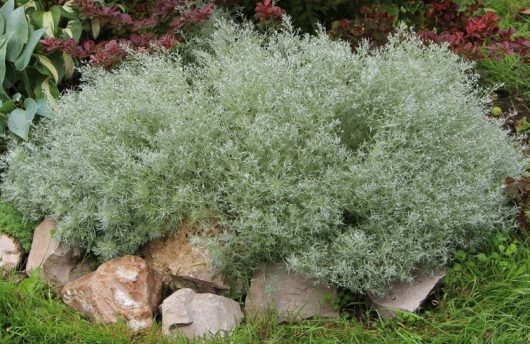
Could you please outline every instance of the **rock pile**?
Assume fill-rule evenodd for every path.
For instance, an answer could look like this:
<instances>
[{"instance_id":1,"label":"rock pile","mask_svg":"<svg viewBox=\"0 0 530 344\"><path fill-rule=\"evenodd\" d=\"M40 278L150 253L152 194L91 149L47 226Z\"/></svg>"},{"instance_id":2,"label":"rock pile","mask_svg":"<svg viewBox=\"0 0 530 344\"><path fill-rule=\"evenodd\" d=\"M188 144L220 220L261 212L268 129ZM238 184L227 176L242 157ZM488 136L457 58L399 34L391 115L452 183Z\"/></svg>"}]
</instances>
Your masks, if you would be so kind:
<instances>
[{"instance_id":1,"label":"rock pile","mask_svg":"<svg viewBox=\"0 0 530 344\"><path fill-rule=\"evenodd\" d=\"M223 277L214 272L208 258L208 252L191 244L190 237L195 233L192 227L185 226L177 233L152 242L140 251L140 256L124 256L107 261L94 270L96 262L85 257L80 249L73 247L66 247L54 238L55 221L47 219L36 227L26 266L27 275L39 268L41 278L61 294L63 301L93 321L101 323L114 323L121 319L134 331L141 331L151 327L157 309L162 316L162 331L169 336L178 335L190 338L207 337L232 331L245 318L264 317L271 311L277 312L280 322L318 317L323 318L338 317L338 298L336 290L296 273L290 273L281 264L267 264L258 269L247 291L243 313L239 303L224 296L231 290ZM384 317L394 316L397 311L416 311L443 279L445 271L426 271L418 270L412 282L390 284L388 294L381 296L368 292L369 300L374 310ZM25 254L17 240L6 234L0 233L0 273L5 277L21 265ZM163 285L172 292L167 298L162 298Z\"/></svg>"}]
</instances>

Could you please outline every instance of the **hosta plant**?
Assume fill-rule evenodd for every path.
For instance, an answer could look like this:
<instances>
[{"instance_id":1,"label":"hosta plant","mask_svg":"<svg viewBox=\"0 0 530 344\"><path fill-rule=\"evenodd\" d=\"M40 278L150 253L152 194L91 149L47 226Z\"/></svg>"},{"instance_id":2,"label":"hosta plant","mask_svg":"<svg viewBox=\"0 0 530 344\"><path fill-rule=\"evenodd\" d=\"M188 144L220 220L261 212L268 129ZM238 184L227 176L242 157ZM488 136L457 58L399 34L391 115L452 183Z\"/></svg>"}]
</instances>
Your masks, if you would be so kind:
<instances>
[{"instance_id":1,"label":"hosta plant","mask_svg":"<svg viewBox=\"0 0 530 344\"><path fill-rule=\"evenodd\" d=\"M56 5L51 8L60 7L72 24L68 26L73 35L66 35L64 28L61 35L50 36L42 41L43 46L45 51L53 56L60 53L76 60L87 60L91 63L109 68L118 64L124 57L126 53L125 45L138 50L150 49L153 44L171 48L184 38L181 34L184 28L207 20L210 16L214 6L214 2L198 0L114 1L82 0L63 1L62 7Z\"/></svg>"},{"instance_id":2,"label":"hosta plant","mask_svg":"<svg viewBox=\"0 0 530 344\"><path fill-rule=\"evenodd\" d=\"M481 241L490 231L511 229L514 211L503 199L503 178L520 175L526 161L496 122L487 119L487 96L478 88L472 66L442 46L424 45L420 38L403 30L390 38L388 44L374 52L361 45L354 54L347 43L331 41L325 34L300 37L287 26L281 31L261 34L246 24L241 26L219 19L215 33L187 47L185 59L177 53L136 54L114 71L86 68L82 90L63 95L55 115L38 127L32 141L12 148L4 161L9 167L4 176L3 195L29 218L54 217L58 222L57 237L67 244L84 246L103 259L134 252L143 244L179 227L182 222L195 221L202 230L217 235L197 236L195 243L209 248L213 264L231 278L244 278L263 262L284 262L290 268L329 283L358 291L382 289L390 280L408 280L414 267L444 265L456 249L469 247Z\"/></svg>"},{"instance_id":3,"label":"hosta plant","mask_svg":"<svg viewBox=\"0 0 530 344\"><path fill-rule=\"evenodd\" d=\"M55 85L46 74L41 73L45 68L46 61L39 60L39 56L34 54L35 50L40 39L45 33L46 29L42 27L34 27L29 20L24 6L15 7L14 0L9 0L4 3L0 9L0 86L0 125L4 128L8 127L10 131L22 138L27 139L29 130L35 115L47 116L50 112L48 101L58 95Z\"/></svg>"}]
</instances>

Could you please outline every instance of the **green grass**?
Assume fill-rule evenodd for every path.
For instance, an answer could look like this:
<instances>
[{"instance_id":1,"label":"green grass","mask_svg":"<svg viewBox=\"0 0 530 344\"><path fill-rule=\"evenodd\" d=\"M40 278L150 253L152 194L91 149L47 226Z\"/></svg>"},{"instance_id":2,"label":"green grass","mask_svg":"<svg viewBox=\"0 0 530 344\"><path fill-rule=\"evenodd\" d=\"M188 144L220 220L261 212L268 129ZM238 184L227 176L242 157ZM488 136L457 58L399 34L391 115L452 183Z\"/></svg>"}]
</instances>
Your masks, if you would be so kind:
<instances>
[{"instance_id":1,"label":"green grass","mask_svg":"<svg viewBox=\"0 0 530 344\"><path fill-rule=\"evenodd\" d=\"M530 80L528 77L530 74L530 63L526 62L518 55L507 55L500 59L487 59L477 62L477 66L482 78L480 83L489 86L503 83L502 89L509 94L506 100L508 107L516 110L524 114L528 112L528 105L530 98ZM530 8L530 0L490 0L485 3L486 9L495 12L500 19L500 27L506 29L513 27L515 30L515 36L523 37L530 40L530 15L521 13L521 10Z\"/></svg>"},{"instance_id":2,"label":"green grass","mask_svg":"<svg viewBox=\"0 0 530 344\"><path fill-rule=\"evenodd\" d=\"M21 244L25 251L28 251L31 245L32 238L35 225L34 223L24 221L23 217L12 205L0 199L0 232L8 234L14 237L19 240Z\"/></svg>"},{"instance_id":3,"label":"green grass","mask_svg":"<svg viewBox=\"0 0 530 344\"><path fill-rule=\"evenodd\" d=\"M495 12L500 19L500 25L503 29L507 29L511 27L514 27L516 31L516 36L520 36L530 38L530 15L524 15L519 12L524 9L530 8L530 0L491 0L486 3L486 8Z\"/></svg>"},{"instance_id":4,"label":"green grass","mask_svg":"<svg viewBox=\"0 0 530 344\"><path fill-rule=\"evenodd\" d=\"M530 99L530 64L524 63L521 57L517 55L508 55L499 60L487 59L477 62L477 67L481 74L481 81L484 85L491 86L503 84L502 88L506 90L514 96L526 99Z\"/></svg>"},{"instance_id":5,"label":"green grass","mask_svg":"<svg viewBox=\"0 0 530 344\"><path fill-rule=\"evenodd\" d=\"M530 98L530 80L528 77L530 74L530 64L526 62L518 55L508 55L500 59L487 59L477 62L478 71L480 71L482 84L488 86L503 84L503 89L510 94L507 101L512 103L523 102L529 103ZM484 3L486 11L493 11L499 18L499 25L502 29L515 28L515 37L522 37L530 39L530 15L521 13L522 10L530 8L530 0L489 0ZM464 7L473 2L473 0L455 0L459 5ZM518 102L514 97L523 98Z\"/></svg>"},{"instance_id":6,"label":"green grass","mask_svg":"<svg viewBox=\"0 0 530 344\"><path fill-rule=\"evenodd\" d=\"M482 252L466 256L462 251L458 254L447 276L443 295L436 307L417 315L404 314L394 320L379 320L364 316L362 324L356 320L342 318L334 321L311 320L287 325L278 324L273 318L242 324L231 337L214 339L206 343L267 343L272 344L301 343L430 343L530 343L530 248L526 242L507 236L498 236L489 243ZM30 279L18 286L7 281L0 282L0 343L135 343L139 344L158 343L188 343L185 339L167 340L161 336L158 324L148 333L134 336L123 324L104 326L91 324L57 300L55 296L36 279Z\"/></svg>"}]
</instances>

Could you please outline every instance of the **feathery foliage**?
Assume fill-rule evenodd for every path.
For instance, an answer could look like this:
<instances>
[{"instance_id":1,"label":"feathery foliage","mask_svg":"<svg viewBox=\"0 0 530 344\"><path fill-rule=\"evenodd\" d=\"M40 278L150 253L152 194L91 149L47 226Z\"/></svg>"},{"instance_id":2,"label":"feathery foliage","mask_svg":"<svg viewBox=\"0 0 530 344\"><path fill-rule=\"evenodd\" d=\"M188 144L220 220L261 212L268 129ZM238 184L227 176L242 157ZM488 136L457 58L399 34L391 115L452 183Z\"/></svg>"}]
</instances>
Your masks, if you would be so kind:
<instances>
[{"instance_id":1,"label":"feathery foliage","mask_svg":"<svg viewBox=\"0 0 530 344\"><path fill-rule=\"evenodd\" d=\"M5 175L4 196L29 217L53 216L58 222L58 237L68 244L81 244L103 258L134 252L139 246L177 227L183 219L215 220L224 231L211 239L197 241L209 248L214 265L232 277L244 277L263 261L285 261L294 269L328 282L358 291L381 288L393 279L407 279L415 265L443 265L454 250L480 241L487 232L510 227L511 208L502 201L502 178L521 174L524 163L522 156L496 123L484 119L486 96L476 88L476 76L469 65L441 46L426 46L415 36L401 29L383 49L371 51L364 45L353 54L346 43L330 41L326 34L299 37L286 22L284 31L265 34L258 33L248 24L240 26L220 19L213 34L185 52L186 61L177 54L137 55L113 72L87 68L83 89L63 95L57 113L34 132L34 141L12 148L4 162L10 166Z\"/></svg>"}]
</instances>

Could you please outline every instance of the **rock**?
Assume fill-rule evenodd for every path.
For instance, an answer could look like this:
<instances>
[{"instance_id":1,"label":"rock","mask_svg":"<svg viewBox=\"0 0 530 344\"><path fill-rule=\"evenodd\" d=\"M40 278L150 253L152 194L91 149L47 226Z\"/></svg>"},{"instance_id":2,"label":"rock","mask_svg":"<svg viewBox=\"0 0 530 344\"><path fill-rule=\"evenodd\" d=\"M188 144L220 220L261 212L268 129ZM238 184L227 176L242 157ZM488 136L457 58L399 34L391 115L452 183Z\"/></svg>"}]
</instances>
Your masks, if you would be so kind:
<instances>
[{"instance_id":1,"label":"rock","mask_svg":"<svg viewBox=\"0 0 530 344\"><path fill-rule=\"evenodd\" d=\"M89 261L83 259L80 249L66 247L53 237L52 233L56 226L54 220L46 219L36 227L26 267L26 274L31 274L33 270L40 267L40 274L42 279L55 289L59 290L68 282L80 276L78 271L85 272L92 271Z\"/></svg>"},{"instance_id":2,"label":"rock","mask_svg":"<svg viewBox=\"0 0 530 344\"><path fill-rule=\"evenodd\" d=\"M335 290L320 284L315 284L315 282L297 273L288 273L286 269L280 264L266 265L260 269L252 280L245 301L245 315L253 317L264 317L271 308L276 311L281 322L292 320L297 320L310 318L316 316L325 318L338 317L338 310L332 305L337 296Z\"/></svg>"},{"instance_id":3,"label":"rock","mask_svg":"<svg viewBox=\"0 0 530 344\"><path fill-rule=\"evenodd\" d=\"M395 310L402 311L413 312L417 310L428 297L431 293L440 283L443 279L446 273L446 269L440 269L435 271L427 271L419 270L414 274L412 282L397 282L391 285L388 291L385 295L377 295L372 293L368 293L369 300L373 309L377 310L380 315L384 318L389 318L395 316Z\"/></svg>"},{"instance_id":4,"label":"rock","mask_svg":"<svg viewBox=\"0 0 530 344\"><path fill-rule=\"evenodd\" d=\"M5 278L14 270L18 267L22 260L24 252L19 242L14 238L4 233L0 233L0 274Z\"/></svg>"},{"instance_id":5,"label":"rock","mask_svg":"<svg viewBox=\"0 0 530 344\"><path fill-rule=\"evenodd\" d=\"M229 290L229 286L226 284L221 276L214 273L208 257L208 253L203 249L193 246L189 240L194 232L194 228L188 225L183 225L176 234L174 233L167 235L163 238L152 242L142 249L141 255L146 261L160 276L165 285L174 290L181 288L190 288L198 292L205 292L221 294Z\"/></svg>"},{"instance_id":6,"label":"rock","mask_svg":"<svg viewBox=\"0 0 530 344\"><path fill-rule=\"evenodd\" d=\"M191 339L198 337L210 337L219 333L226 333L232 331L236 326L240 324L244 316L237 302L225 297L209 293L205 293L199 294L188 288L184 288L177 291L164 300L160 308L162 316L162 327L164 335L172 335L179 334Z\"/></svg>"},{"instance_id":7,"label":"rock","mask_svg":"<svg viewBox=\"0 0 530 344\"><path fill-rule=\"evenodd\" d=\"M160 301L162 284L158 276L145 262L142 258L134 256L125 256L105 262L96 270L66 284L62 290L62 298L66 304L89 317L93 321L106 324L116 322L121 316L130 328L137 331L149 328L152 324L152 318Z\"/></svg>"}]
</instances>

